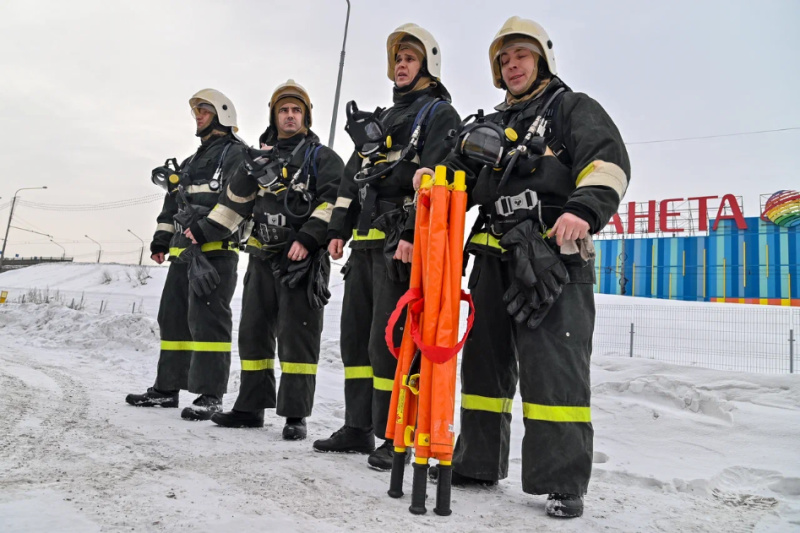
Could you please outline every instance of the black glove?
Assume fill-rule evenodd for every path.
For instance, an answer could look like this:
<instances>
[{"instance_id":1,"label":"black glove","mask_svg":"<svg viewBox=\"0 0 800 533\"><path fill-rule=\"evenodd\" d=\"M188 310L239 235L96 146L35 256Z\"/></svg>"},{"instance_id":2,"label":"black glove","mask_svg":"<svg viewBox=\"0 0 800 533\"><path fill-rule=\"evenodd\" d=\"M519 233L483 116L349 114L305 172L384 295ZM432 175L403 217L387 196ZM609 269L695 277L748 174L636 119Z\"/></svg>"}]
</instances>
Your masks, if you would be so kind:
<instances>
[{"instance_id":1,"label":"black glove","mask_svg":"<svg viewBox=\"0 0 800 533\"><path fill-rule=\"evenodd\" d=\"M373 222L373 226L385 234L385 238L383 252L384 261L387 271L389 279L395 282L402 283L408 281L410 277L411 263L405 263L399 260L394 259L395 254L404 229L408 214L405 209L399 208L383 214L376 218Z\"/></svg>"},{"instance_id":2,"label":"black glove","mask_svg":"<svg viewBox=\"0 0 800 533\"><path fill-rule=\"evenodd\" d=\"M186 207L180 208L178 212L172 217L180 226L183 229L189 228L198 221L208 216L211 210L210 208L203 206L195 206L187 205Z\"/></svg>"},{"instance_id":3,"label":"black glove","mask_svg":"<svg viewBox=\"0 0 800 533\"><path fill-rule=\"evenodd\" d=\"M316 252L312 262L307 289L307 294L309 303L312 309L322 309L329 301L331 294L328 288L330 273L330 263L327 250L321 249Z\"/></svg>"},{"instance_id":4,"label":"black glove","mask_svg":"<svg viewBox=\"0 0 800 533\"><path fill-rule=\"evenodd\" d=\"M188 263L188 273L189 285L196 295L200 297L206 297L210 295L219 284L220 278L218 273L205 256L198 245L190 245L179 256L181 260Z\"/></svg>"},{"instance_id":5,"label":"black glove","mask_svg":"<svg viewBox=\"0 0 800 533\"><path fill-rule=\"evenodd\" d=\"M280 282L292 289L297 287L300 283L308 274L311 269L314 257L312 254L308 254L305 258L299 261L289 261L285 269L281 269Z\"/></svg>"},{"instance_id":6,"label":"black glove","mask_svg":"<svg viewBox=\"0 0 800 533\"><path fill-rule=\"evenodd\" d=\"M512 280L511 285L504 295L503 300L507 305L507 311L517 323L525 323L531 329L538 327L562 292L563 286L570 280L566 268L556 253L544 240L538 229L538 225L529 219L517 225L505 234L499 241L500 246L511 253Z\"/></svg>"}]
</instances>

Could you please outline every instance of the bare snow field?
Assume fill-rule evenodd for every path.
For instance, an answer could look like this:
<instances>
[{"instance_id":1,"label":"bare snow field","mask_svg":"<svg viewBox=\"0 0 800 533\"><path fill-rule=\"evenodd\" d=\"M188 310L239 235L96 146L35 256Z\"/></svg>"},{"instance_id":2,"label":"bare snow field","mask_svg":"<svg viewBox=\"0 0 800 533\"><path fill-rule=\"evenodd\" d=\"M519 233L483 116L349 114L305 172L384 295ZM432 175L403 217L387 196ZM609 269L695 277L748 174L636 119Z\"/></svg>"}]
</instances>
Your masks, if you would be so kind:
<instances>
[{"instance_id":1,"label":"bare snow field","mask_svg":"<svg viewBox=\"0 0 800 533\"><path fill-rule=\"evenodd\" d=\"M149 268L143 285L131 265L67 264L30 267L0 275L0 289L10 291L9 301L0 308L0 532L190 531L329 532L506 532L531 531L598 532L735 532L800 531L800 375L756 374L685 367L639 358L596 356L592 364L595 467L583 518L564 521L544 516L545 497L523 494L520 484L521 404L515 403L510 477L492 489L453 489L453 515L444 518L432 514L434 486L429 484L428 515L409 514L410 468L406 475L406 497L395 501L386 495L390 475L368 469L365 456L314 453L311 442L336 430L343 422L343 369L339 358L338 331L342 285L334 267L333 298L326 311L315 408L307 441L285 442L279 436L284 421L269 413L264 429L225 429L208 422L181 421L178 409L138 409L124 403L125 393L143 391L153 382L160 341L155 317L166 268ZM239 385L239 361L235 351L225 409L231 408ZM239 317L241 285L232 306ZM184 392L180 401L187 406L194 396ZM598 303L621 301L598 296Z\"/></svg>"}]
</instances>

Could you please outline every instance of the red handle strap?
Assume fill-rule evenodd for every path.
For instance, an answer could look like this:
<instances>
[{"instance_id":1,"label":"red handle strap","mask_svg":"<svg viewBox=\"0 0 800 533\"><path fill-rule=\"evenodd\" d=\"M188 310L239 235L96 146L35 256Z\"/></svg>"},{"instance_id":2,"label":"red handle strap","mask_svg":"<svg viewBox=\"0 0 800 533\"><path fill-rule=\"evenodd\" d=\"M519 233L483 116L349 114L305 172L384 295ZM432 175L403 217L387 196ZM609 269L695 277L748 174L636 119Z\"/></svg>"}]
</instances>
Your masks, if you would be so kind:
<instances>
[{"instance_id":1,"label":"red handle strap","mask_svg":"<svg viewBox=\"0 0 800 533\"><path fill-rule=\"evenodd\" d=\"M397 359L399 355L399 349L393 345L393 332L397 321L406 305L409 305L411 337L424 356L434 364L442 364L453 358L462 348L473 326L474 320L474 304L471 295L462 290L460 294L460 301L466 301L469 306L469 311L465 333L461 340L454 347L447 347L433 346L423 343L419 329L420 316L424 308L424 298L420 288L411 288L400 299L387 324L385 338L390 351Z\"/></svg>"},{"instance_id":2,"label":"red handle strap","mask_svg":"<svg viewBox=\"0 0 800 533\"><path fill-rule=\"evenodd\" d=\"M423 300L422 292L420 288L410 288L398 301L395 309L390 316L389 320L385 329L385 340L389 350L395 358L399 358L399 347L394 346L393 334L396 323L406 306L410 303Z\"/></svg>"},{"instance_id":3,"label":"red handle strap","mask_svg":"<svg viewBox=\"0 0 800 533\"><path fill-rule=\"evenodd\" d=\"M459 342L452 347L447 347L433 346L423 343L419 329L419 317L423 309L423 300L416 302L408 308L412 318L410 322L411 326L411 334L416 344L424 356L434 364L441 364L446 362L455 357L462 348L472 328L474 321L474 304L471 295L462 290L460 296L460 301L466 301L469 305L469 311L465 333Z\"/></svg>"}]
</instances>

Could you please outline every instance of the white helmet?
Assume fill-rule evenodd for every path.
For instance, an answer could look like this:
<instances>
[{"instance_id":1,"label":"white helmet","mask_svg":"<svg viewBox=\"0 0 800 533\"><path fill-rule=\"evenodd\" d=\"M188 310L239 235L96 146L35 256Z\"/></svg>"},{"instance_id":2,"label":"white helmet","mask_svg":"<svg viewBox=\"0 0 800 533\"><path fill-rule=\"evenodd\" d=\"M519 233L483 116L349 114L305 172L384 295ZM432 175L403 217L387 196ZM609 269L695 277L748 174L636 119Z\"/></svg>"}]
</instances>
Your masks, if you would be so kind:
<instances>
[{"instance_id":1,"label":"white helmet","mask_svg":"<svg viewBox=\"0 0 800 533\"><path fill-rule=\"evenodd\" d=\"M517 16L511 16L504 24L493 40L489 48L489 55L494 84L498 88L503 88L503 83L499 59L500 54L507 41L516 36L532 38L539 45L540 51L539 56L543 55L547 63L549 70L553 75L557 75L556 63L552 43L547 33L542 26L531 20L521 18Z\"/></svg>"},{"instance_id":2,"label":"white helmet","mask_svg":"<svg viewBox=\"0 0 800 533\"><path fill-rule=\"evenodd\" d=\"M388 36L387 43L388 66L387 75L391 81L395 81L395 76L394 72L396 55L398 51L400 43L406 38L410 36L421 42L425 51L425 59L427 63L427 71L433 79L439 81L441 74L441 52L437 42L430 32L413 23L407 23L399 27Z\"/></svg>"},{"instance_id":3,"label":"white helmet","mask_svg":"<svg viewBox=\"0 0 800 533\"><path fill-rule=\"evenodd\" d=\"M305 114L305 126L310 127L312 123L312 111L313 106L306 90L299 84L292 79L288 79L286 82L278 86L273 93L269 104L270 112L270 124L274 125L275 121L274 112L274 107L281 98L288 97L293 97L298 99L304 103L306 107Z\"/></svg>"},{"instance_id":4,"label":"white helmet","mask_svg":"<svg viewBox=\"0 0 800 533\"><path fill-rule=\"evenodd\" d=\"M234 133L238 131L237 118L237 114L234 106L230 99L220 92L214 89L203 89L194 94L189 101L191 108L193 109L202 103L207 103L212 105L216 110L218 122L223 126L230 127Z\"/></svg>"}]
</instances>

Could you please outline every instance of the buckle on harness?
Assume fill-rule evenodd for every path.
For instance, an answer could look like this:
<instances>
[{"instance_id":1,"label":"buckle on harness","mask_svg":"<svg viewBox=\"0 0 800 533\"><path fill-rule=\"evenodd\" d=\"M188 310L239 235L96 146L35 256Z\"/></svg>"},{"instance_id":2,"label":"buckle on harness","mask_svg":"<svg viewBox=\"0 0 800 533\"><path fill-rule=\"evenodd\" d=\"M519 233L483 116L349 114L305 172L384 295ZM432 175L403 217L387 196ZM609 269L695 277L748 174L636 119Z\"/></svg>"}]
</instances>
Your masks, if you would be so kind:
<instances>
[{"instance_id":1,"label":"buckle on harness","mask_svg":"<svg viewBox=\"0 0 800 533\"><path fill-rule=\"evenodd\" d=\"M531 210L535 208L539 203L537 192L528 189L514 196L504 196L499 198L495 203L495 207L496 213L500 216L506 216L510 215L516 211L524 209Z\"/></svg>"},{"instance_id":2,"label":"buckle on harness","mask_svg":"<svg viewBox=\"0 0 800 533\"><path fill-rule=\"evenodd\" d=\"M284 227L287 225L287 221L286 216L280 213L278 214L267 214L267 224L273 226L277 226Z\"/></svg>"}]
</instances>

